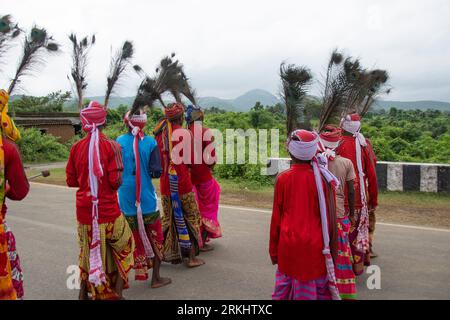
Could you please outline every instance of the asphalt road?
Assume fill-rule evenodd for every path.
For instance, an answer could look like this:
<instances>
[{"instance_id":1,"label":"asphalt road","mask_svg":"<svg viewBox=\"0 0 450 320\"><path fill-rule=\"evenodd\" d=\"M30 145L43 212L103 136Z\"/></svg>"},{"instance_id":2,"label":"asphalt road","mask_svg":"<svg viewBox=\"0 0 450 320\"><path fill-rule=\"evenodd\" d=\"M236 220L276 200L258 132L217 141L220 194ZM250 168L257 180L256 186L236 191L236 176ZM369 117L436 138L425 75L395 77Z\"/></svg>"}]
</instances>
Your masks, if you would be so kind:
<instances>
[{"instance_id":1,"label":"asphalt road","mask_svg":"<svg viewBox=\"0 0 450 320\"><path fill-rule=\"evenodd\" d=\"M136 282L132 279L130 289L125 292L126 299L270 299L274 283L275 267L271 265L267 252L269 235L270 212L263 210L222 206L220 212L220 219L223 229L224 237L214 241L215 250L201 255L206 262L204 266L194 269L187 269L181 265L163 264L161 271L162 275L172 277L173 283L169 286L158 289L151 289L148 282ZM8 210L7 221L15 234L18 248L25 274L25 299L77 299L77 290L67 288L68 267L77 264L78 251L76 237L75 204L75 190L61 187L33 183L29 196L22 202L8 202ZM450 230L445 230L384 224L378 224L376 236L376 249L380 256L372 262L380 267L381 288L369 290L367 286L368 273L358 279L359 299L450 299Z\"/></svg>"}]
</instances>

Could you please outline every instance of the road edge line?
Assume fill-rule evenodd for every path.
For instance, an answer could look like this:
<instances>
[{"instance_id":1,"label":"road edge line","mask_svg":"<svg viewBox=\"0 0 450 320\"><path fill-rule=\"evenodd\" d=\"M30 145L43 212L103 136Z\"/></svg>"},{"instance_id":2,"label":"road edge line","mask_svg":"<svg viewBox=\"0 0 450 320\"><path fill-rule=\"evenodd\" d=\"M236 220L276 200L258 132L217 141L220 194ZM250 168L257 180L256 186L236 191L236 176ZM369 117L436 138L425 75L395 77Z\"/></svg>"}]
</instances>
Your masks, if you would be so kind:
<instances>
[{"instance_id":1,"label":"road edge line","mask_svg":"<svg viewBox=\"0 0 450 320\"><path fill-rule=\"evenodd\" d=\"M419 230L426 231L430 231L443 232L450 233L450 229L444 229L429 227L425 227L410 225L396 224L379 222L376 224L380 225L394 227ZM253 208L249 208L237 206L229 205L219 205L219 208L227 209L244 211L251 212L255 212L269 214L273 211L268 210ZM30 182L30 184L35 184L41 186L46 186L59 188L66 189L76 189L70 187L52 184L43 183L35 182Z\"/></svg>"}]
</instances>

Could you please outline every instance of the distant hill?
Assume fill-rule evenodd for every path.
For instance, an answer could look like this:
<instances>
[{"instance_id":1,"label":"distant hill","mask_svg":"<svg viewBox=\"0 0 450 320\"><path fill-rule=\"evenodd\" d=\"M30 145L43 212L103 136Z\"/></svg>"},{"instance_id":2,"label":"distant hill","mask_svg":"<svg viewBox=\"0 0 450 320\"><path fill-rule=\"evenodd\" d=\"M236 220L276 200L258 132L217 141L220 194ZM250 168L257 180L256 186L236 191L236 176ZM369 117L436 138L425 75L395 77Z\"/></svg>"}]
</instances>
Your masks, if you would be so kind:
<instances>
[{"instance_id":1,"label":"distant hill","mask_svg":"<svg viewBox=\"0 0 450 320\"><path fill-rule=\"evenodd\" d=\"M405 110L417 110L415 109L424 110L431 109L435 110L444 111L450 111L450 103L441 101L426 101L428 100L420 101L398 101L382 100L375 102L374 108L380 108L388 110L391 108L395 108Z\"/></svg>"},{"instance_id":2,"label":"distant hill","mask_svg":"<svg viewBox=\"0 0 450 320\"><path fill-rule=\"evenodd\" d=\"M398 109L409 110L413 110L417 109L422 110L430 109L444 111L450 111L450 102L432 101L396 101L384 100L380 100L375 103L375 108L384 109L388 110L393 107Z\"/></svg>"},{"instance_id":3,"label":"distant hill","mask_svg":"<svg viewBox=\"0 0 450 320\"><path fill-rule=\"evenodd\" d=\"M215 107L227 110L238 111L248 111L259 101L262 105L274 105L280 102L278 98L269 92L264 90L258 89L254 89L234 99L224 99L213 97L203 97L199 98L199 103L202 107L206 108Z\"/></svg>"},{"instance_id":4,"label":"distant hill","mask_svg":"<svg viewBox=\"0 0 450 320\"><path fill-rule=\"evenodd\" d=\"M207 108L214 107L226 110L234 110L233 104L233 100L217 98L218 97L200 97L198 100L198 104L204 108Z\"/></svg>"},{"instance_id":5,"label":"distant hill","mask_svg":"<svg viewBox=\"0 0 450 320\"><path fill-rule=\"evenodd\" d=\"M247 92L240 96L234 99L225 99L214 97L199 97L199 105L205 108L215 107L230 111L249 111L258 101L265 106L281 103L280 99L268 91L259 89L255 89ZM444 111L450 111L450 103L448 102L427 100L419 101L405 101L379 100L374 105L375 109L384 109L388 110L392 107L405 110L415 110L413 109L425 110L430 109ZM111 97L110 102L110 106L114 107L118 107L120 104L131 105L133 101L133 97ZM89 99L96 99L103 102L103 97L89 97Z\"/></svg>"},{"instance_id":6,"label":"distant hill","mask_svg":"<svg viewBox=\"0 0 450 320\"><path fill-rule=\"evenodd\" d=\"M215 107L230 111L248 111L259 101L263 105L274 105L281 101L276 96L267 91L259 89L254 89L234 99L225 99L214 97L199 97L198 102L201 107L206 108ZM110 98L109 106L115 108L122 104L130 106L133 103L134 97L118 97L114 96ZM104 96L92 96L85 99L100 101L104 101Z\"/></svg>"},{"instance_id":7,"label":"distant hill","mask_svg":"<svg viewBox=\"0 0 450 320\"><path fill-rule=\"evenodd\" d=\"M279 98L266 90L253 89L234 99L224 99L210 96L208 97L200 97L198 102L201 107L206 108L214 107L230 111L248 111L259 101L263 106L274 105L281 102ZM450 111L450 103L448 102L427 100L419 101L403 101L382 100L375 102L375 109L384 109L388 110L392 107L405 110L418 109L422 110L431 109L443 111ZM135 97L122 97L114 96L110 98L110 107L115 108L122 104L129 106L133 103ZM104 96L93 96L86 99L102 102L104 101ZM66 105L67 107L73 105L73 101L69 101ZM14 95L10 100L14 100L21 97ZM317 97L310 96L310 98L315 98Z\"/></svg>"},{"instance_id":8,"label":"distant hill","mask_svg":"<svg viewBox=\"0 0 450 320\"><path fill-rule=\"evenodd\" d=\"M134 97L125 97L111 96L109 102L109 106L113 108L117 108L118 106L123 105L131 106L134 100ZM91 97L86 97L86 99L93 101L93 100L102 103L104 102L104 96L95 96Z\"/></svg>"},{"instance_id":9,"label":"distant hill","mask_svg":"<svg viewBox=\"0 0 450 320\"><path fill-rule=\"evenodd\" d=\"M255 104L258 100L263 106L270 105L268 106L274 105L280 102L278 98L269 92L264 90L256 89L248 92L240 96L233 100L233 105L236 109L247 111L251 109Z\"/></svg>"}]
</instances>

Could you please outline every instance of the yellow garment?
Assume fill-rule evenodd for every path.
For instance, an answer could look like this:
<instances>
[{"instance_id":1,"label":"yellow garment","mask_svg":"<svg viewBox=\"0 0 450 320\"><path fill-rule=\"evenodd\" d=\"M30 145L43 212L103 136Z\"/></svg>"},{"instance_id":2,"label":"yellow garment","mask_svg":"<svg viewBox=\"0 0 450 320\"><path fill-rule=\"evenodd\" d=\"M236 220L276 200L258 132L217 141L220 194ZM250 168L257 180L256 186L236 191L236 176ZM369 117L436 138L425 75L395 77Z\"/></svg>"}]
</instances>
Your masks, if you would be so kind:
<instances>
[{"instance_id":1,"label":"yellow garment","mask_svg":"<svg viewBox=\"0 0 450 320\"><path fill-rule=\"evenodd\" d=\"M161 218L162 229L164 236L163 261L174 263L181 263L183 258L178 241L178 234L172 209L171 197L162 195L161 199L163 210L163 214ZM195 254L198 256L201 239L200 233L201 217L193 191L180 196L181 205L187 228L188 228L189 236L186 240L191 240L195 250Z\"/></svg>"},{"instance_id":2,"label":"yellow garment","mask_svg":"<svg viewBox=\"0 0 450 320\"><path fill-rule=\"evenodd\" d=\"M8 248L6 236L6 231L3 222L4 217L0 212L0 300L13 300L18 299L12 281L12 274L10 262L8 256ZM7 105L9 98L8 92L0 89L0 98L1 126L1 130L7 137L10 133L13 137L17 137L18 131L7 114ZM0 133L0 205L4 204L5 192L5 163L3 145L3 134ZM13 128L13 130L9 132L8 128ZM18 136L20 139L20 134Z\"/></svg>"},{"instance_id":3,"label":"yellow garment","mask_svg":"<svg viewBox=\"0 0 450 320\"><path fill-rule=\"evenodd\" d=\"M12 275L10 262L8 258L8 250L7 241L5 236L5 232L4 225L2 221L2 217L0 215L0 257L1 261L0 270L0 300L16 300L17 298L16 292L13 285L12 279Z\"/></svg>"},{"instance_id":4,"label":"yellow garment","mask_svg":"<svg viewBox=\"0 0 450 320\"><path fill-rule=\"evenodd\" d=\"M18 141L21 137L20 132L15 125L13 120L9 117L8 112L8 107L9 95L3 88L0 92L0 118L3 135L4 135L8 138L13 141Z\"/></svg>"},{"instance_id":5,"label":"yellow garment","mask_svg":"<svg viewBox=\"0 0 450 320\"><path fill-rule=\"evenodd\" d=\"M117 277L121 277L125 283L125 288L128 288L128 275L134 264L133 254L135 247L133 236L130 228L125 217L121 214L114 222L99 224L102 261L106 276L107 283L95 288L88 280L90 267L89 262L90 247L92 232L92 225L78 224L78 237L80 249L79 262L81 280L86 282L88 290L94 300L98 300L117 299L118 297L114 290Z\"/></svg>"}]
</instances>

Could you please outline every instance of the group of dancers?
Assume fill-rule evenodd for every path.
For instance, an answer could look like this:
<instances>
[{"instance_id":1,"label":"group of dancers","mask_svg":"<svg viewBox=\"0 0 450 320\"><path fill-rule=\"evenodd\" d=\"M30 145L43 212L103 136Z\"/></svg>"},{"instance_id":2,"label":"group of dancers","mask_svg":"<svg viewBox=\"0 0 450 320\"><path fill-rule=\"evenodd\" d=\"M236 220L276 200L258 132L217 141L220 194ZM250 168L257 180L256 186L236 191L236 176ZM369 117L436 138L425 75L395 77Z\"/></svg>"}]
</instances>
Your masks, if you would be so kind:
<instances>
[{"instance_id":1,"label":"group of dancers","mask_svg":"<svg viewBox=\"0 0 450 320\"><path fill-rule=\"evenodd\" d=\"M144 134L147 117L146 110L141 108L135 113L126 113L124 121L129 130L115 141L108 138L101 132L106 125L107 112L105 107L93 101L80 111L80 118L87 135L72 146L66 168L67 186L76 188L76 214L78 226L80 281L79 299L123 299L123 290L129 286L129 272L134 269L136 280L147 280L152 269L151 288L159 288L171 283L171 279L160 275L161 262L183 263L190 268L202 266L205 262L197 256L202 252L213 250L210 239L222 237L222 233L218 218L220 187L211 173L215 162L215 152L212 139L205 141L202 137L210 130L202 125L204 111L196 106L185 107L182 103L172 103L165 108L165 115L154 130L154 137ZM0 97L2 116L2 147L0 153L2 168L2 186L1 193L3 206L0 224L0 299L23 299L23 276L15 246L15 239L5 223L6 206L3 199L21 200L28 194L29 186L15 141L21 136L7 112L8 94L2 89ZM180 144L185 148L194 150L200 142L198 150L203 156L205 148L209 156L195 161L181 157L173 160L172 149ZM158 199L151 179L160 179L162 215L159 210ZM176 141L171 137L176 132L192 139L180 139Z\"/></svg>"},{"instance_id":2,"label":"group of dancers","mask_svg":"<svg viewBox=\"0 0 450 320\"><path fill-rule=\"evenodd\" d=\"M364 266L370 265L370 258L376 256L372 249L373 235L375 228L375 212L378 194L376 172L376 158L370 143L360 132L361 125L360 116L355 113L343 117L340 127L327 124L320 133L304 130L296 130L291 133L287 143L287 148L292 160L292 166L276 178L270 234L270 254L273 264L277 264L276 283L272 299L279 300L283 299L294 300L301 299L324 300L357 299L356 277L364 273Z\"/></svg>"},{"instance_id":3,"label":"group of dancers","mask_svg":"<svg viewBox=\"0 0 450 320\"><path fill-rule=\"evenodd\" d=\"M124 121L129 131L114 141L101 132L106 125L107 109L94 100L80 110L80 118L86 135L72 146L66 168L67 185L76 189L76 214L78 225L80 284L79 299L123 299L123 290L129 287L129 272L134 269L136 280L147 280L152 268L151 287L157 288L169 285L172 280L159 274L162 261L176 264L183 263L190 268L201 266L206 262L197 257L201 251L213 250L210 239L222 237L222 233L218 218L220 188L212 173L216 158L211 130L203 125L204 111L193 104L186 107L180 101L164 106L164 116L155 127L151 136L145 134L148 106L144 100L137 99L137 105L125 114ZM361 275L373 256L372 245L378 194L376 172L376 158L370 143L361 133L361 117L357 112L342 117L339 127L327 124L319 132L295 129L289 135L286 147L292 159L292 167L276 177L270 235L269 253L273 264L277 265L274 299L356 299L356 276ZM29 186L15 141L20 138L20 133L8 115L8 92L0 90L1 125L0 154L0 195L3 206L0 218L0 299L23 298L23 277L14 237L5 221L6 209L4 199L21 200L28 194ZM153 183L154 178L159 180L162 215L159 210L158 199Z\"/></svg>"}]
</instances>

